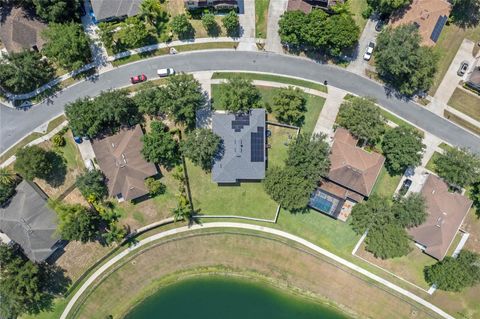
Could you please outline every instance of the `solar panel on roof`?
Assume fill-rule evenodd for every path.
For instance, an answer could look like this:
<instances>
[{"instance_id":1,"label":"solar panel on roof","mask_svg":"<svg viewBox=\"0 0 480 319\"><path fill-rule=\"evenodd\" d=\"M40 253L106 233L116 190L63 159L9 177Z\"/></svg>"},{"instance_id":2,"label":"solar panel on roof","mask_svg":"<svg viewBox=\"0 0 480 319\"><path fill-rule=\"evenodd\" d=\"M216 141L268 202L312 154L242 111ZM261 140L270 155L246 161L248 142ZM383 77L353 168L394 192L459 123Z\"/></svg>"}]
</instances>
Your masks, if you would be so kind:
<instances>
[{"instance_id":1,"label":"solar panel on roof","mask_svg":"<svg viewBox=\"0 0 480 319\"><path fill-rule=\"evenodd\" d=\"M430 37L431 40L435 42L437 42L445 24L448 19L448 17L444 15L439 17L434 28Z\"/></svg>"},{"instance_id":2,"label":"solar panel on roof","mask_svg":"<svg viewBox=\"0 0 480 319\"><path fill-rule=\"evenodd\" d=\"M256 132L251 132L251 162L263 162L264 160L265 147L264 140L264 127L258 127Z\"/></svg>"}]
</instances>

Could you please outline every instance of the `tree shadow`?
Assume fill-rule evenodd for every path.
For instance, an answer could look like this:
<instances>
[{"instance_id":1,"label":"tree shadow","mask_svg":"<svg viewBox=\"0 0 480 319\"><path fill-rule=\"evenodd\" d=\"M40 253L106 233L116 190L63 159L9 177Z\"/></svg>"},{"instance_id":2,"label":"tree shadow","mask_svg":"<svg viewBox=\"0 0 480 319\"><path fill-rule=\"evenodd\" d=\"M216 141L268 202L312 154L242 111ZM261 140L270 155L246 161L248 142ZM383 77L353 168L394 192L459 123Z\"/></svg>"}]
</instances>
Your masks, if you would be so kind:
<instances>
[{"instance_id":1,"label":"tree shadow","mask_svg":"<svg viewBox=\"0 0 480 319\"><path fill-rule=\"evenodd\" d=\"M193 39L195 36L195 30L191 24L190 24L187 31L186 29L186 31L179 34L178 35L179 40L184 40Z\"/></svg>"},{"instance_id":2,"label":"tree shadow","mask_svg":"<svg viewBox=\"0 0 480 319\"><path fill-rule=\"evenodd\" d=\"M208 28L207 30L207 34L211 37L218 37L220 35L221 31L221 30L220 26L216 23L215 24Z\"/></svg>"},{"instance_id":3,"label":"tree shadow","mask_svg":"<svg viewBox=\"0 0 480 319\"><path fill-rule=\"evenodd\" d=\"M45 263L41 265L41 272L43 281L45 284L44 288L46 292L50 294L55 296L62 295L66 293L70 284L72 282L70 278L66 276L66 271L59 266Z\"/></svg>"},{"instance_id":4,"label":"tree shadow","mask_svg":"<svg viewBox=\"0 0 480 319\"><path fill-rule=\"evenodd\" d=\"M47 154L47 158L52 166L52 170L49 172L47 172L43 179L51 186L56 187L63 185L67 172L67 168L65 159L60 155L53 151L49 151Z\"/></svg>"},{"instance_id":5,"label":"tree shadow","mask_svg":"<svg viewBox=\"0 0 480 319\"><path fill-rule=\"evenodd\" d=\"M476 27L480 22L480 2L475 0L464 0L462 1L456 1L452 9L450 16L454 23L462 28L469 28Z\"/></svg>"}]
</instances>

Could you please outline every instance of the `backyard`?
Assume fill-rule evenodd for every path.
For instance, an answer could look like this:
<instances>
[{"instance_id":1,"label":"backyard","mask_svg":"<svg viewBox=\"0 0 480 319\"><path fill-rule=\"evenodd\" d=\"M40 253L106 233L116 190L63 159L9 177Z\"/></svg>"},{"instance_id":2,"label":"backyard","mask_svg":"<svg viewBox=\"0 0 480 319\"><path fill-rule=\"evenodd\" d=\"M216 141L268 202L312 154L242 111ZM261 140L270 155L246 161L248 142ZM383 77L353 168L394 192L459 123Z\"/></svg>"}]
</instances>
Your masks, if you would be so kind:
<instances>
[{"instance_id":1,"label":"backyard","mask_svg":"<svg viewBox=\"0 0 480 319\"><path fill-rule=\"evenodd\" d=\"M267 128L271 133L267 140L267 142L270 147L267 151L267 167L280 166L284 166L285 160L287 159L287 155L288 147L295 137L297 133L296 129L284 127L277 125L268 124Z\"/></svg>"},{"instance_id":2,"label":"backyard","mask_svg":"<svg viewBox=\"0 0 480 319\"><path fill-rule=\"evenodd\" d=\"M384 196L390 198L392 198L397 187L400 182L402 175L397 175L391 176L388 172L385 167L382 167L381 171L376 182L372 191L372 193L380 196Z\"/></svg>"}]
</instances>

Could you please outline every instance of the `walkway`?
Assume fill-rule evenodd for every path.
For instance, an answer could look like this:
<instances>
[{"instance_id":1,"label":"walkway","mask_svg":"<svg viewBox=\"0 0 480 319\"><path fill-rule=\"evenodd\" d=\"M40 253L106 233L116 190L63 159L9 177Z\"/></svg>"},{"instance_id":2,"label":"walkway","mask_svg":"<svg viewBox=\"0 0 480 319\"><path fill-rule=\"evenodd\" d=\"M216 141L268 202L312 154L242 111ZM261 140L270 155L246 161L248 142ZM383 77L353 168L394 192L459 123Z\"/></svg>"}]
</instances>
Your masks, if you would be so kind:
<instances>
[{"instance_id":1,"label":"walkway","mask_svg":"<svg viewBox=\"0 0 480 319\"><path fill-rule=\"evenodd\" d=\"M449 319L455 319L439 308L418 296L366 270L361 267L338 256L302 238L280 230L262 226L240 223L217 222L200 225L185 226L169 230L153 235L142 240L123 251L108 261L92 274L78 290L68 303L61 316L60 319L66 319L75 304L91 285L104 273L111 267L131 253L150 243L166 237L170 236L202 229L221 228L232 228L252 230L270 234L284 238L293 241L329 258L342 265L357 272L362 275L385 286L433 311L444 318Z\"/></svg>"},{"instance_id":2,"label":"walkway","mask_svg":"<svg viewBox=\"0 0 480 319\"><path fill-rule=\"evenodd\" d=\"M283 53L283 49L278 32L279 28L278 23L281 15L286 11L288 4L288 0L270 0L269 5L268 11L267 26L267 35L266 39L265 50L278 53Z\"/></svg>"},{"instance_id":3,"label":"walkway","mask_svg":"<svg viewBox=\"0 0 480 319\"><path fill-rule=\"evenodd\" d=\"M329 143L333 143L333 139L334 131L333 126L339 110L341 104L343 100L347 93L346 91L334 87L328 86L328 94L324 105L321 111L320 115L318 119L313 133L318 134L322 133L327 135Z\"/></svg>"}]
</instances>

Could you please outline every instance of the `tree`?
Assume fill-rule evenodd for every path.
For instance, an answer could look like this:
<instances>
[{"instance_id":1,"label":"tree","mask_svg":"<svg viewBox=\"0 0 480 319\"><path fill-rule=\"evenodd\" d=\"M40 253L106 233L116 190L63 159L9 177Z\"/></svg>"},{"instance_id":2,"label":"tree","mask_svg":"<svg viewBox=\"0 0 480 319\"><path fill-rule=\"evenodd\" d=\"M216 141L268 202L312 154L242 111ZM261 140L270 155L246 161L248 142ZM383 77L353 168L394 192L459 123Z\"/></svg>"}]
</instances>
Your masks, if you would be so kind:
<instances>
[{"instance_id":1,"label":"tree","mask_svg":"<svg viewBox=\"0 0 480 319\"><path fill-rule=\"evenodd\" d=\"M375 53L375 63L380 76L390 85L396 89L402 94L409 96L419 92L423 92L427 91L433 82L437 67L438 57L434 52L432 48L421 46L421 37L416 26L412 24L400 26L396 28L385 28L379 35L377 39L377 47Z\"/></svg>"},{"instance_id":2,"label":"tree","mask_svg":"<svg viewBox=\"0 0 480 319\"><path fill-rule=\"evenodd\" d=\"M189 129L194 129L196 122L196 112L205 105L206 100L199 82L190 74L181 74L169 78L164 90L166 90L165 109L168 109L175 122L184 124Z\"/></svg>"},{"instance_id":3,"label":"tree","mask_svg":"<svg viewBox=\"0 0 480 319\"><path fill-rule=\"evenodd\" d=\"M363 234L367 229L370 231L376 229L380 229L386 225L391 224L394 220L394 216L390 206L389 199L375 195L372 195L367 201L359 203L353 206L350 219L352 229L358 234Z\"/></svg>"},{"instance_id":4,"label":"tree","mask_svg":"<svg viewBox=\"0 0 480 319\"><path fill-rule=\"evenodd\" d=\"M480 282L480 258L478 254L463 249L456 258L448 256L435 264L424 268L424 272L425 280L431 285L435 284L438 289L449 291L460 291L465 288L473 286Z\"/></svg>"},{"instance_id":5,"label":"tree","mask_svg":"<svg viewBox=\"0 0 480 319\"><path fill-rule=\"evenodd\" d=\"M133 98L133 102L141 113L150 115L151 116L160 116L164 114L168 111L166 108L165 102L168 97L168 93L166 89L162 87L153 87L137 92Z\"/></svg>"},{"instance_id":6,"label":"tree","mask_svg":"<svg viewBox=\"0 0 480 319\"><path fill-rule=\"evenodd\" d=\"M273 109L275 113L276 118L281 122L294 125L301 126L303 122L305 117L306 107L306 99L302 91L297 88L289 87L277 90L275 95L273 98Z\"/></svg>"},{"instance_id":7,"label":"tree","mask_svg":"<svg viewBox=\"0 0 480 319\"><path fill-rule=\"evenodd\" d=\"M146 44L148 39L150 35L143 21L136 16L132 16L127 18L123 24L122 28L116 34L121 44L128 48L137 48L142 46Z\"/></svg>"},{"instance_id":8,"label":"tree","mask_svg":"<svg viewBox=\"0 0 480 319\"><path fill-rule=\"evenodd\" d=\"M463 28L474 27L478 25L480 21L480 0L454 0L453 3L453 7L450 16L455 24L456 24Z\"/></svg>"},{"instance_id":9,"label":"tree","mask_svg":"<svg viewBox=\"0 0 480 319\"><path fill-rule=\"evenodd\" d=\"M143 147L141 153L147 161L162 165L169 169L175 166L179 161L179 152L177 140L174 140L172 135L164 124L160 122L152 122L150 125L151 131L143 136Z\"/></svg>"},{"instance_id":10,"label":"tree","mask_svg":"<svg viewBox=\"0 0 480 319\"><path fill-rule=\"evenodd\" d=\"M261 107L261 96L259 90L254 86L250 80L239 78L232 78L225 83L220 85L218 98L214 100L215 106L219 109L223 109L235 113L244 112L244 113L248 112L253 108Z\"/></svg>"},{"instance_id":11,"label":"tree","mask_svg":"<svg viewBox=\"0 0 480 319\"><path fill-rule=\"evenodd\" d=\"M101 171L96 169L92 170L85 170L84 173L78 176L75 183L76 186L80 191L83 197L89 201L102 200L107 197L108 193L107 187L105 183L105 177Z\"/></svg>"},{"instance_id":12,"label":"tree","mask_svg":"<svg viewBox=\"0 0 480 319\"><path fill-rule=\"evenodd\" d=\"M391 223L382 227L374 228L369 231L365 241L366 245L365 249L368 251L373 253L375 257L383 259L399 257L407 255L412 249L411 244L410 246L411 241L405 229L396 223Z\"/></svg>"},{"instance_id":13,"label":"tree","mask_svg":"<svg viewBox=\"0 0 480 319\"><path fill-rule=\"evenodd\" d=\"M306 44L314 48L319 49L326 47L328 41L328 37L326 31L326 26L328 22L329 16L324 10L312 10L306 17L306 23L302 26L300 30L301 32L300 37L301 43ZM299 15L297 15L296 18L301 20L305 20Z\"/></svg>"},{"instance_id":14,"label":"tree","mask_svg":"<svg viewBox=\"0 0 480 319\"><path fill-rule=\"evenodd\" d=\"M97 212L91 210L79 204L66 204L58 202L51 202L52 207L58 215L58 222L57 231L62 239L80 241L84 243L95 240L99 234L100 217Z\"/></svg>"},{"instance_id":15,"label":"tree","mask_svg":"<svg viewBox=\"0 0 480 319\"><path fill-rule=\"evenodd\" d=\"M62 24L52 23L42 32L42 36L46 41L43 47L42 51L48 58L67 70L72 71L77 69L90 62L92 57L90 47L91 41L85 33L81 24L73 23L66 23Z\"/></svg>"},{"instance_id":16,"label":"tree","mask_svg":"<svg viewBox=\"0 0 480 319\"><path fill-rule=\"evenodd\" d=\"M206 13L202 15L202 23L208 34L212 36L218 35L219 31L219 27L215 19L215 15L212 13Z\"/></svg>"},{"instance_id":17,"label":"tree","mask_svg":"<svg viewBox=\"0 0 480 319\"><path fill-rule=\"evenodd\" d=\"M343 14L338 14L330 16L326 22L325 29L324 37L326 37L327 41L326 47L330 55L335 56L340 56L343 50L349 48L353 47L357 42L360 34L360 30L351 15Z\"/></svg>"},{"instance_id":18,"label":"tree","mask_svg":"<svg viewBox=\"0 0 480 319\"><path fill-rule=\"evenodd\" d=\"M16 180L17 179L15 174L9 169L5 167L0 167L0 184L13 184Z\"/></svg>"},{"instance_id":19,"label":"tree","mask_svg":"<svg viewBox=\"0 0 480 319\"><path fill-rule=\"evenodd\" d=\"M161 4L159 0L143 0L140 5L140 16L144 18L146 22L152 25L156 25L159 18L163 17L165 13L162 8Z\"/></svg>"},{"instance_id":20,"label":"tree","mask_svg":"<svg viewBox=\"0 0 480 319\"><path fill-rule=\"evenodd\" d=\"M305 37L303 33L305 32L305 28L309 23L310 20L306 14L301 11L298 10L294 11L288 11L283 14L278 22L279 26L279 33L282 44L287 44L293 46L300 46L304 41ZM312 38L307 36L308 42L312 42ZM320 21L318 18L316 21Z\"/></svg>"},{"instance_id":21,"label":"tree","mask_svg":"<svg viewBox=\"0 0 480 319\"><path fill-rule=\"evenodd\" d=\"M0 168L0 207L1 207L6 204L9 200L15 193L16 186L17 184L17 180L16 175L6 168Z\"/></svg>"},{"instance_id":22,"label":"tree","mask_svg":"<svg viewBox=\"0 0 480 319\"><path fill-rule=\"evenodd\" d=\"M425 221L427 217L426 204L425 199L421 193L410 193L408 196L404 197L397 198L394 202L392 206L392 210L396 220L402 228L409 228L421 225Z\"/></svg>"},{"instance_id":23,"label":"tree","mask_svg":"<svg viewBox=\"0 0 480 319\"><path fill-rule=\"evenodd\" d=\"M479 218L480 216L480 181L475 181L471 186L469 194L470 199L473 201L473 205L474 205L476 209L476 213ZM1 200L0 202L1 204Z\"/></svg>"},{"instance_id":24,"label":"tree","mask_svg":"<svg viewBox=\"0 0 480 319\"><path fill-rule=\"evenodd\" d=\"M177 196L177 205L176 207L172 209L172 214L175 222L179 220L190 220L192 217L192 212L188 198L183 194L181 194Z\"/></svg>"},{"instance_id":25,"label":"tree","mask_svg":"<svg viewBox=\"0 0 480 319\"><path fill-rule=\"evenodd\" d=\"M221 150L221 138L209 129L202 128L200 129L196 129L189 133L186 139L181 146L181 150L185 157L189 158L195 165L200 166L204 170L209 171L213 165L215 157L218 156Z\"/></svg>"},{"instance_id":26,"label":"tree","mask_svg":"<svg viewBox=\"0 0 480 319\"><path fill-rule=\"evenodd\" d=\"M341 126L347 129L355 136L371 144L374 144L380 140L385 128L385 120L381 114L379 109L375 104L374 100L368 98L356 97L352 97L341 104L337 119L337 123Z\"/></svg>"},{"instance_id":27,"label":"tree","mask_svg":"<svg viewBox=\"0 0 480 319\"><path fill-rule=\"evenodd\" d=\"M41 54L35 51L25 51L27 50L17 53L13 52L6 56L0 57L0 87L7 91L17 94L26 93L30 92L45 84L54 78L54 69L48 61L42 58Z\"/></svg>"},{"instance_id":28,"label":"tree","mask_svg":"<svg viewBox=\"0 0 480 319\"><path fill-rule=\"evenodd\" d=\"M54 147L62 147L66 145L66 141L63 135L56 133L51 139L51 141Z\"/></svg>"},{"instance_id":29,"label":"tree","mask_svg":"<svg viewBox=\"0 0 480 319\"><path fill-rule=\"evenodd\" d=\"M38 146L34 145L33 146L25 147L18 150L16 154L16 160L14 165L14 169L23 177L29 180L33 180L35 178L47 179L55 168L49 157L48 152Z\"/></svg>"},{"instance_id":30,"label":"tree","mask_svg":"<svg viewBox=\"0 0 480 319\"><path fill-rule=\"evenodd\" d=\"M376 11L380 13L385 16L389 16L390 15L395 11L402 8L406 7L413 1L411 0L368 0L367 2L369 5L371 7Z\"/></svg>"},{"instance_id":31,"label":"tree","mask_svg":"<svg viewBox=\"0 0 480 319\"><path fill-rule=\"evenodd\" d=\"M418 130L404 126L400 126L387 131L383 137L382 146L383 153L386 158L386 165L388 170L393 174L400 174L404 172L407 167L417 167L421 162L422 156L425 146L422 142L422 136Z\"/></svg>"},{"instance_id":32,"label":"tree","mask_svg":"<svg viewBox=\"0 0 480 319\"><path fill-rule=\"evenodd\" d=\"M222 22L226 30L228 35L233 36L237 35L238 34L239 24L239 18L236 12L232 10L226 15L222 18Z\"/></svg>"},{"instance_id":33,"label":"tree","mask_svg":"<svg viewBox=\"0 0 480 319\"><path fill-rule=\"evenodd\" d=\"M447 149L442 155L438 156L434 162L436 167L436 171L440 177L450 184L457 187L465 187L479 180L480 178L480 157L466 149L454 148L453 147Z\"/></svg>"},{"instance_id":34,"label":"tree","mask_svg":"<svg viewBox=\"0 0 480 319\"><path fill-rule=\"evenodd\" d=\"M182 14L175 16L170 23L171 28L174 33L180 38L187 38L193 36L194 29L193 28L186 15L185 14Z\"/></svg>"},{"instance_id":35,"label":"tree","mask_svg":"<svg viewBox=\"0 0 480 319\"><path fill-rule=\"evenodd\" d=\"M158 179L152 178L154 177L150 177L145 180L145 184L151 196L155 196L159 195L164 194L166 190L166 186Z\"/></svg>"},{"instance_id":36,"label":"tree","mask_svg":"<svg viewBox=\"0 0 480 319\"><path fill-rule=\"evenodd\" d=\"M79 21L80 19L79 13L80 11L80 0L33 0L36 12L39 17L48 22L56 22Z\"/></svg>"}]
</instances>

